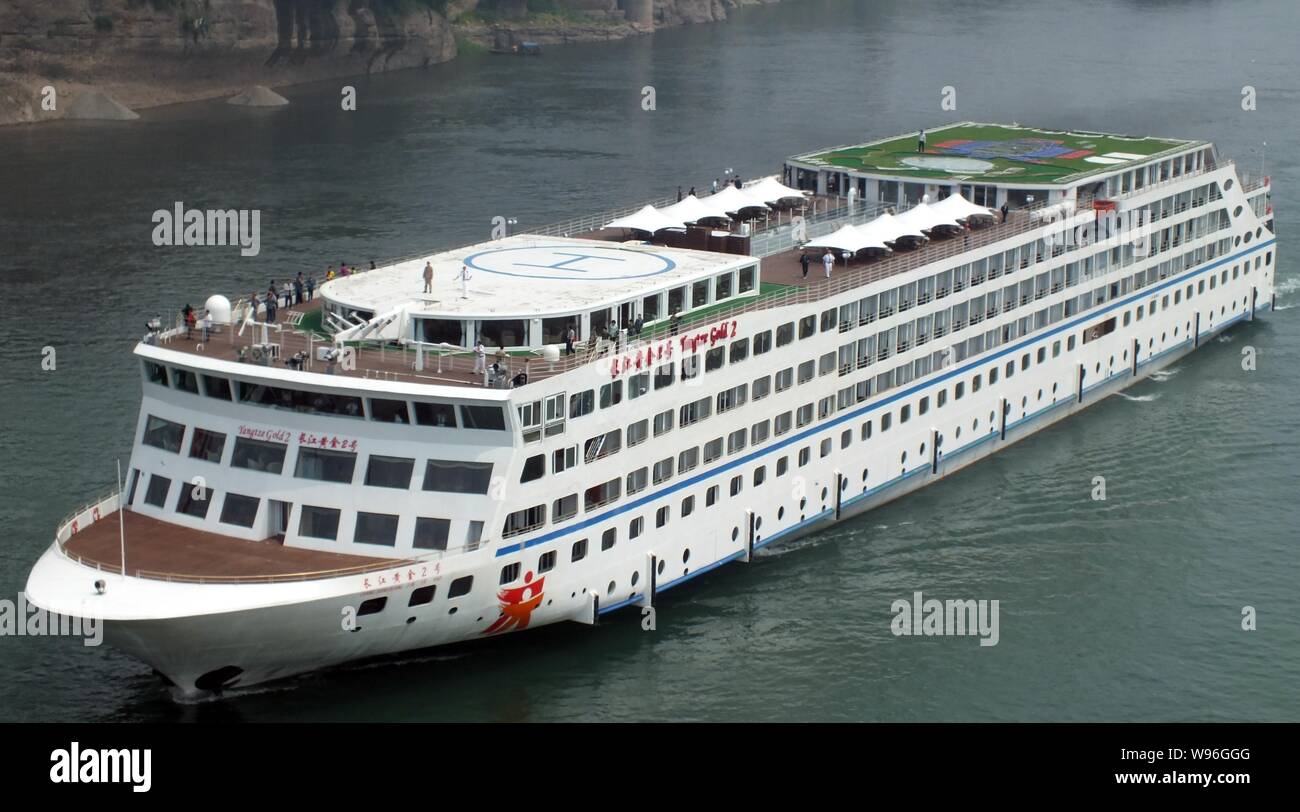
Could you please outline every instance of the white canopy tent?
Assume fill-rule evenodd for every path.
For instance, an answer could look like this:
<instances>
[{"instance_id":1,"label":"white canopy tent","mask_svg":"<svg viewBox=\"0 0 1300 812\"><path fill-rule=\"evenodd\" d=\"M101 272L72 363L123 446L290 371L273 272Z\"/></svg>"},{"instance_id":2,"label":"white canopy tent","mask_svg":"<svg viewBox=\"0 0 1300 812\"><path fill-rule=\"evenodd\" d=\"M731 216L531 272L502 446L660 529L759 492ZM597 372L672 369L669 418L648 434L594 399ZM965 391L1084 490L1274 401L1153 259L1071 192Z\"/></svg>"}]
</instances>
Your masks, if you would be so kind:
<instances>
[{"instance_id":1,"label":"white canopy tent","mask_svg":"<svg viewBox=\"0 0 1300 812\"><path fill-rule=\"evenodd\" d=\"M878 248L888 250L884 242L871 234L867 233L860 227L846 225L826 236L811 239L806 243L806 247L824 247L852 253L856 253L867 248Z\"/></svg>"},{"instance_id":2,"label":"white canopy tent","mask_svg":"<svg viewBox=\"0 0 1300 812\"><path fill-rule=\"evenodd\" d=\"M963 220L969 217L976 216L993 217L993 213L990 209L972 204L961 195L954 194L930 206L932 212L957 220Z\"/></svg>"},{"instance_id":3,"label":"white canopy tent","mask_svg":"<svg viewBox=\"0 0 1300 812\"><path fill-rule=\"evenodd\" d=\"M866 224L857 227L863 234L883 243L891 243L904 237L912 237L923 240L926 236L917 228L904 222L900 222L901 218L895 217L889 213L885 213Z\"/></svg>"},{"instance_id":4,"label":"white canopy tent","mask_svg":"<svg viewBox=\"0 0 1300 812\"><path fill-rule=\"evenodd\" d=\"M665 214L651 205L647 205L633 214L622 217L607 223L603 228L625 228L653 233L666 228L683 228L684 222L673 218Z\"/></svg>"},{"instance_id":5,"label":"white canopy tent","mask_svg":"<svg viewBox=\"0 0 1300 812\"><path fill-rule=\"evenodd\" d=\"M896 218L898 225L920 232L928 232L938 227L945 226L956 228L961 228L961 224L957 222L955 218L948 216L941 211L937 211L927 203L921 202L916 205Z\"/></svg>"},{"instance_id":6,"label":"white canopy tent","mask_svg":"<svg viewBox=\"0 0 1300 812\"><path fill-rule=\"evenodd\" d=\"M806 198L806 193L801 190L786 186L779 181L772 175L745 187L741 190L752 197L769 203L790 198Z\"/></svg>"},{"instance_id":7,"label":"white canopy tent","mask_svg":"<svg viewBox=\"0 0 1300 812\"><path fill-rule=\"evenodd\" d=\"M661 209L659 213L672 219L685 223L693 223L703 219L712 218L731 219L727 212L701 200L694 195L690 195L679 202Z\"/></svg>"},{"instance_id":8,"label":"white canopy tent","mask_svg":"<svg viewBox=\"0 0 1300 812\"><path fill-rule=\"evenodd\" d=\"M729 185L718 192L704 199L705 204L730 212L739 212L747 208L757 208L765 210L769 209L768 205L760 198L755 197L746 190L738 189L734 186Z\"/></svg>"}]
</instances>

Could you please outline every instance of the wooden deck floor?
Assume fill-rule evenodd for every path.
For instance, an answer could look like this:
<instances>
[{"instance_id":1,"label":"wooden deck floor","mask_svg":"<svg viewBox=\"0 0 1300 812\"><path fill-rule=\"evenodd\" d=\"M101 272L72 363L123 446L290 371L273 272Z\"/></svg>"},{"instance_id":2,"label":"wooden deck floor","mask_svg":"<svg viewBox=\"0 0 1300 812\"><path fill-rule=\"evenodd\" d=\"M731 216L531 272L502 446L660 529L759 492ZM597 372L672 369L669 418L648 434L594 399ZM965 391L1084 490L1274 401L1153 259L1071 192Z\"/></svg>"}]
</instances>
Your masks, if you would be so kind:
<instances>
[{"instance_id":1,"label":"wooden deck floor","mask_svg":"<svg viewBox=\"0 0 1300 812\"><path fill-rule=\"evenodd\" d=\"M128 574L164 579L190 581L235 581L298 580L386 568L403 562L398 560L301 549L285 546L277 540L249 541L197 530L166 522L128 510L124 515L127 567ZM109 572L121 572L121 545L118 514L114 512L75 534L64 545L65 552L84 563L96 565Z\"/></svg>"}]
</instances>

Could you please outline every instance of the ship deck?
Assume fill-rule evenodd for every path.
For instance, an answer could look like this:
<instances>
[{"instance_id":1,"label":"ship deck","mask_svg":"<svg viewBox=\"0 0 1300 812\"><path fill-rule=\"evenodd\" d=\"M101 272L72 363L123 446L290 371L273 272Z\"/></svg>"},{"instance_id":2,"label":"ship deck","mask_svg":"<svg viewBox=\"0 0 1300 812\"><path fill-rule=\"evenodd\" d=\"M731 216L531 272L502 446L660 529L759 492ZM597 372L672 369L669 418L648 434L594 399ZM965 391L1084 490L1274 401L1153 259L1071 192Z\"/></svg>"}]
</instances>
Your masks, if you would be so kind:
<instances>
[{"instance_id":1,"label":"ship deck","mask_svg":"<svg viewBox=\"0 0 1300 812\"><path fill-rule=\"evenodd\" d=\"M308 580L385 569L409 561L311 550L286 546L274 538L261 541L247 541L166 522L128 510L123 516L128 575L155 579L194 582L254 582ZM114 573L122 571L121 538L116 510L81 530L63 544L64 553L81 563Z\"/></svg>"},{"instance_id":2,"label":"ship deck","mask_svg":"<svg viewBox=\"0 0 1300 812\"><path fill-rule=\"evenodd\" d=\"M757 295L692 311L681 318L681 332L742 313L767 308L813 302L994 243L1039 226L1028 209L1011 211L1007 221L983 225L957 235L934 238L913 249L875 257L861 257L837 261L831 279L826 278L816 249L807 278L803 277L800 261L803 249L795 248L762 257L761 288ZM483 388L483 375L473 373L474 360L471 352L425 353L423 370L415 371L416 352L391 344L372 343L356 349L354 369L335 368L334 374L342 377ZM292 313L303 313L299 326L271 334L270 339L281 344L281 357L273 363L280 369L296 352L306 353L304 372L327 372L326 364L315 359L315 348L331 341L320 329L320 298L278 312L277 319L283 325ZM187 337L184 332L164 340L159 346L214 359L239 362L240 347L248 348L261 328L249 328L242 333L223 326L205 343L200 328ZM591 362L594 356L581 341L579 352L550 365L531 350L508 355L506 381L522 370L527 373L529 382L536 382ZM668 336L669 328L666 320L646 326L639 338L651 340Z\"/></svg>"}]
</instances>

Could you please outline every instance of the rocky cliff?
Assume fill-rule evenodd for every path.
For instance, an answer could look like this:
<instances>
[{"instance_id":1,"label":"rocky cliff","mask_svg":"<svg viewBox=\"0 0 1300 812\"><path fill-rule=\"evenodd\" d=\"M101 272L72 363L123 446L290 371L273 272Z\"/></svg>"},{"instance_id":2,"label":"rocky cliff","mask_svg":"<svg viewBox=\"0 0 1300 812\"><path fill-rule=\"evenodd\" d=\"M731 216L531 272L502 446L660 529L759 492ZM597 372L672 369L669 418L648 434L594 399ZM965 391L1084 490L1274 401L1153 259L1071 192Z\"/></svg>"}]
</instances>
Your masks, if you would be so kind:
<instances>
[{"instance_id":1,"label":"rocky cliff","mask_svg":"<svg viewBox=\"0 0 1300 812\"><path fill-rule=\"evenodd\" d=\"M229 94L252 84L276 86L375 72L427 66L455 58L458 40L499 47L503 38L530 39L549 44L580 40L609 39L648 33L655 27L724 20L728 8L780 0L5 0L0 3L0 124L61 118L71 100L93 88L134 109Z\"/></svg>"}]
</instances>

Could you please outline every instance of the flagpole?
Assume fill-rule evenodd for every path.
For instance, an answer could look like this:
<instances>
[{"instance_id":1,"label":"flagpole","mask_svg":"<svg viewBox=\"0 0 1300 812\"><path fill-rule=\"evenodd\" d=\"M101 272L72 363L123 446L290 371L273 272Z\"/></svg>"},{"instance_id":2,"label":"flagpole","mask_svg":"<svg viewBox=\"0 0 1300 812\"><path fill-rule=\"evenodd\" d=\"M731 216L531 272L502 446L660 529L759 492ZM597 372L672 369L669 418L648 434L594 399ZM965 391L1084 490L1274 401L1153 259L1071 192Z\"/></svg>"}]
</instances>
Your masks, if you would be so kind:
<instances>
[{"instance_id":1,"label":"flagpole","mask_svg":"<svg viewBox=\"0 0 1300 812\"><path fill-rule=\"evenodd\" d=\"M120 457L117 461L117 468L118 506L120 538L121 572L124 579L126 576L126 571L124 517L125 505L123 499Z\"/></svg>"}]
</instances>

